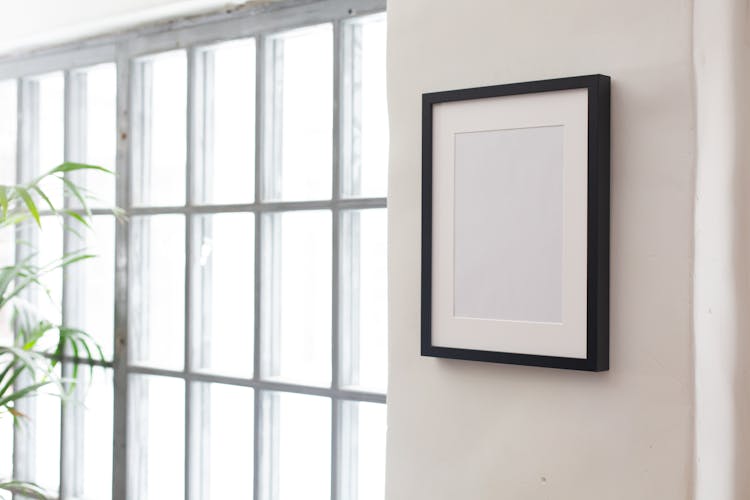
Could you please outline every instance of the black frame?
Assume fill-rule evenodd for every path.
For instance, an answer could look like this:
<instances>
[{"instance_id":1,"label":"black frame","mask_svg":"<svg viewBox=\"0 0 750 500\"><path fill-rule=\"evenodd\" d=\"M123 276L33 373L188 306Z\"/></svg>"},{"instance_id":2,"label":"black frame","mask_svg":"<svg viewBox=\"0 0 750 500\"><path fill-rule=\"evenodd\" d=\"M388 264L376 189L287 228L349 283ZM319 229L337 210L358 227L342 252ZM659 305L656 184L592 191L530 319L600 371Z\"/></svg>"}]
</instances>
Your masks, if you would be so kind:
<instances>
[{"instance_id":1,"label":"black frame","mask_svg":"<svg viewBox=\"0 0 750 500\"><path fill-rule=\"evenodd\" d=\"M590 371L605 371L609 369L609 274L610 200L610 77L599 74L430 93L422 94L422 225L421 286L421 355L425 356ZM585 359L501 352L433 346L431 334L432 268L432 164L433 142L433 104L449 102L573 89L588 89L588 158L587 259L587 355Z\"/></svg>"}]
</instances>

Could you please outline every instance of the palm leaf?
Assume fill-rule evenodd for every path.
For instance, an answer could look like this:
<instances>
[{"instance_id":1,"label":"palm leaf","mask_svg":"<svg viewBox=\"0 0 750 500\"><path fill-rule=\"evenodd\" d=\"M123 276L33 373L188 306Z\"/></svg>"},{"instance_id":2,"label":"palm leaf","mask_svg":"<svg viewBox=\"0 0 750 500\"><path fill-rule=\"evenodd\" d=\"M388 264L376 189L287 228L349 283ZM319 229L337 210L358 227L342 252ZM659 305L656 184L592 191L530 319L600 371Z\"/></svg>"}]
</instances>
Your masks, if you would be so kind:
<instances>
[{"instance_id":1,"label":"palm leaf","mask_svg":"<svg viewBox=\"0 0 750 500\"><path fill-rule=\"evenodd\" d=\"M44 489L34 483L11 480L0 481L0 490L4 490L8 492L39 500L47 500L53 498Z\"/></svg>"},{"instance_id":2,"label":"palm leaf","mask_svg":"<svg viewBox=\"0 0 750 500\"><path fill-rule=\"evenodd\" d=\"M4 220L7 217L8 213L9 202L8 197L8 187L0 184L0 207L2 210L1 215Z\"/></svg>"},{"instance_id":3,"label":"palm leaf","mask_svg":"<svg viewBox=\"0 0 750 500\"><path fill-rule=\"evenodd\" d=\"M50 175L58 173L66 173L81 170L91 170L100 171L105 173L115 175L112 171L103 167L93 165L85 164L74 162L66 162L49 171L44 175Z\"/></svg>"},{"instance_id":4,"label":"palm leaf","mask_svg":"<svg viewBox=\"0 0 750 500\"><path fill-rule=\"evenodd\" d=\"M0 309L13 308L12 321L17 338L15 346L0 346L0 418L5 411L17 420L25 416L16 408L16 403L24 398L47 392L63 398L69 396L81 374L79 364L87 364L92 373L96 362L105 360L102 349L90 335L82 330L53 323L43 317L39 309L28 301L26 292L33 288L50 294L42 279L49 273L95 256L84 251L72 252L50 262L38 266L35 245L17 240L16 245L31 247L30 255L13 265L0 267ZM89 192L75 184L67 175L77 171L98 171L112 173L105 168L73 162L66 162L42 174L27 184L11 186L0 185L0 229L22 225L33 219L36 227L41 228L40 205L62 219L64 230L76 232L66 224L74 221L90 228L91 213L87 201L92 199ZM49 494L36 484L12 480L0 481L0 490L30 498L48 500ZM60 182L68 199L75 199L81 207L74 210L64 207L56 207L42 186L46 179ZM56 368L65 356L72 356L72 377L66 378L60 376ZM48 350L43 350L47 339L56 340ZM112 213L120 219L124 212L112 208Z\"/></svg>"}]
</instances>

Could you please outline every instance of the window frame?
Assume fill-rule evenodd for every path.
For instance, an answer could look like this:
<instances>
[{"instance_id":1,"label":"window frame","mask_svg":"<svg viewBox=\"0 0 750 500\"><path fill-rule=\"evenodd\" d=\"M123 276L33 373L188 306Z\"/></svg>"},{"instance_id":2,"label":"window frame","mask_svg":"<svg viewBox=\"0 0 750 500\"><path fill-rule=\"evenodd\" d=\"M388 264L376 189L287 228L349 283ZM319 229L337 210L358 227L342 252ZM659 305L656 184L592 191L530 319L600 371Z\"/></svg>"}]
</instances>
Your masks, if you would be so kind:
<instances>
[{"instance_id":1,"label":"window frame","mask_svg":"<svg viewBox=\"0 0 750 500\"><path fill-rule=\"evenodd\" d=\"M254 388L254 500L266 499L267 487L263 473L269 458L262 455L263 423L261 401L265 390L328 397L331 402L331 500L347 499L353 484L345 484L341 472L348 453L342 443L353 430L343 426L345 402L386 403L386 394L343 386L344 371L350 369L342 351L351 349L340 328L341 245L345 242L342 227L342 210L386 209L386 198L343 197L347 148L345 124L351 118L346 96L353 44L346 24L349 20L385 12L386 0L286 0L268 5L250 6L180 20L160 23L111 35L106 35L12 56L0 57L0 80L16 79L18 116L16 163L16 179L23 180L33 173L29 169L28 125L23 119L36 104L31 83L39 75L61 71L65 78L65 155L75 148L73 132L82 111L76 108L78 71L102 63L115 63L117 75L117 110L116 204L129 215L182 214L185 218L185 364L181 371L130 365L128 352L130 227L126 224L115 224L115 285L114 354L112 362L94 363L113 369L114 387L113 470L113 500L128 499L128 436L129 428L128 377L132 374L173 376L185 381L185 499L193 498L191 480L191 382L225 383ZM332 220L331 387L322 387L261 379L262 337L260 319L262 240L261 215L268 213L317 209L330 210ZM263 201L261 194L264 178L264 127L267 117L267 102L270 38L281 32L329 22L333 27L333 66L332 199L316 201ZM190 371L191 321L190 314L193 251L192 216L218 213L255 213L255 257L254 374L248 379ZM190 144L202 125L197 118L200 105L199 59L205 47L248 37L256 40L255 194L253 203L225 205L197 203L194 174L197 154ZM138 118L134 112L139 82L135 68L138 58L173 50L185 50L188 58L185 205L168 207L132 206L131 170L137 156ZM61 457L72 457L81 435L74 427L74 410L63 410L61 422ZM72 498L73 488L68 460L60 460L60 498ZM33 467L33 451L26 450L14 439L13 467ZM70 292L66 279L62 305L64 322L72 307L65 298ZM63 248L70 248L73 242L66 233ZM107 214L107 209L93 208L93 215Z\"/></svg>"}]
</instances>

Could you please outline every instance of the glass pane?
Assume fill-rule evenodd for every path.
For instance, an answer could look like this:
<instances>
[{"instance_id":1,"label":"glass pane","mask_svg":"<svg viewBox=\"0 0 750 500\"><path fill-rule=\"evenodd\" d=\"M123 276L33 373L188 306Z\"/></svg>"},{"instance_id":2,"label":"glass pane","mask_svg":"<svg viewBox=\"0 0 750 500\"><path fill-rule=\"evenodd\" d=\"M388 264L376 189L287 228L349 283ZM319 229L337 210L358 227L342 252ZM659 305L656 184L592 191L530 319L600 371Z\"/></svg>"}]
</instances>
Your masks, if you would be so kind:
<instances>
[{"instance_id":1,"label":"glass pane","mask_svg":"<svg viewBox=\"0 0 750 500\"><path fill-rule=\"evenodd\" d=\"M112 64L105 64L90 69L81 74L85 82L85 130L82 134L82 138L85 142L85 155L82 162L107 168L114 173L116 166L116 97L117 93L116 82L116 66ZM92 171L86 172L84 184L90 195L95 199L90 202L90 206L105 206L110 207L115 205L115 176L100 172Z\"/></svg>"},{"instance_id":2,"label":"glass pane","mask_svg":"<svg viewBox=\"0 0 750 500\"><path fill-rule=\"evenodd\" d=\"M184 500L184 411L184 382L180 379L142 375L131 375L129 381L130 403L130 415L128 432L129 440L129 466L128 471L129 481L128 496L130 500Z\"/></svg>"},{"instance_id":3,"label":"glass pane","mask_svg":"<svg viewBox=\"0 0 750 500\"><path fill-rule=\"evenodd\" d=\"M96 368L93 373L93 377L89 385L81 385L84 396L84 400L81 425L83 430L83 497L89 499L105 500L111 498L112 487L113 395L113 389L112 370Z\"/></svg>"},{"instance_id":4,"label":"glass pane","mask_svg":"<svg viewBox=\"0 0 750 500\"><path fill-rule=\"evenodd\" d=\"M13 448L14 438L13 434L14 428L13 419L11 415L6 412L0 413L0 478L8 478L12 477L13 469L12 461L13 457Z\"/></svg>"},{"instance_id":5,"label":"glass pane","mask_svg":"<svg viewBox=\"0 0 750 500\"><path fill-rule=\"evenodd\" d=\"M344 157L342 179L342 188L344 196L359 197L386 197L389 143L388 130L388 113L386 95L386 19L384 13L355 20L347 24L345 33L348 39L350 54L348 70L350 74L344 85L345 95L345 117L342 130L344 138Z\"/></svg>"},{"instance_id":6,"label":"glass pane","mask_svg":"<svg viewBox=\"0 0 750 500\"><path fill-rule=\"evenodd\" d=\"M195 231L199 247L194 254L197 258L192 312L196 343L193 348L193 368L246 377L253 377L254 305L254 214L244 213L199 216L194 219Z\"/></svg>"},{"instance_id":7,"label":"glass pane","mask_svg":"<svg viewBox=\"0 0 750 500\"><path fill-rule=\"evenodd\" d=\"M184 320L185 224L183 215L159 215L146 217L134 217L130 218L131 234L130 266L132 279L130 287L130 354L132 362L174 369L182 369L184 362Z\"/></svg>"},{"instance_id":8,"label":"glass pane","mask_svg":"<svg viewBox=\"0 0 750 500\"><path fill-rule=\"evenodd\" d=\"M197 174L196 181L197 199L202 202L227 204L252 202L254 198L255 132L255 41L251 39L225 44L206 50L203 54L206 81L205 88L205 99L203 171Z\"/></svg>"},{"instance_id":9,"label":"glass pane","mask_svg":"<svg viewBox=\"0 0 750 500\"><path fill-rule=\"evenodd\" d=\"M36 148L36 156L38 163L36 167L39 173L45 172L61 164L64 160L64 78L62 73L55 73L38 78L34 82L38 91L38 132ZM56 207L62 207L63 191L63 184L59 180L50 178L42 183L42 188Z\"/></svg>"},{"instance_id":10,"label":"glass pane","mask_svg":"<svg viewBox=\"0 0 750 500\"><path fill-rule=\"evenodd\" d=\"M31 421L35 428L35 447L34 451L36 474L35 479L38 484L53 492L59 490L60 474L60 445L61 423L61 402L53 388L42 390L39 397L31 398L36 409L31 412ZM59 367L56 371L59 378L60 374Z\"/></svg>"},{"instance_id":11,"label":"glass pane","mask_svg":"<svg viewBox=\"0 0 750 500\"><path fill-rule=\"evenodd\" d=\"M185 204L186 147L187 63L184 51L176 51L159 55L137 63L141 77L140 98L141 121L136 126L140 125L141 130L136 167L133 174L132 194L135 205L177 206Z\"/></svg>"},{"instance_id":12,"label":"glass pane","mask_svg":"<svg viewBox=\"0 0 750 500\"><path fill-rule=\"evenodd\" d=\"M37 287L36 302L40 316L55 324L60 324L62 320L62 312L63 272L61 268L53 269L59 263L63 256L63 228L61 218L54 216L42 217L41 223L42 227L37 233L38 241L38 249L37 264L41 267L53 270L43 275L41 279L41 287ZM44 343L43 347L48 347L50 344ZM50 338L53 336L48 334Z\"/></svg>"},{"instance_id":13,"label":"glass pane","mask_svg":"<svg viewBox=\"0 0 750 500\"><path fill-rule=\"evenodd\" d=\"M271 406L273 418L278 428L278 444L274 447L276 464L278 471L277 495L272 500L326 500L330 499L331 405L330 399L312 396L284 393L268 393L265 402Z\"/></svg>"},{"instance_id":14,"label":"glass pane","mask_svg":"<svg viewBox=\"0 0 750 500\"><path fill-rule=\"evenodd\" d=\"M340 298L342 344L342 383L346 386L354 386L372 391L385 392L387 383L387 214L385 209L342 211L341 287Z\"/></svg>"},{"instance_id":15,"label":"glass pane","mask_svg":"<svg viewBox=\"0 0 750 500\"><path fill-rule=\"evenodd\" d=\"M17 109L17 86L14 80L0 82L0 184L8 185L15 183L16 171Z\"/></svg>"},{"instance_id":16,"label":"glass pane","mask_svg":"<svg viewBox=\"0 0 750 500\"><path fill-rule=\"evenodd\" d=\"M383 403L343 402L343 452L341 485L342 489L342 497L354 500L383 500L385 495L386 407Z\"/></svg>"},{"instance_id":17,"label":"glass pane","mask_svg":"<svg viewBox=\"0 0 750 500\"><path fill-rule=\"evenodd\" d=\"M10 226L0 230L0 266L5 266L12 265L15 260L15 228ZM13 344L12 312L10 307L0 308L0 345L9 345Z\"/></svg>"},{"instance_id":18,"label":"glass pane","mask_svg":"<svg viewBox=\"0 0 750 500\"><path fill-rule=\"evenodd\" d=\"M263 321L266 343L270 350L266 375L316 385L330 385L331 374L331 213L327 211L311 211L307 212L289 212L264 215L264 246L263 284L264 288Z\"/></svg>"},{"instance_id":19,"label":"glass pane","mask_svg":"<svg viewBox=\"0 0 750 500\"><path fill-rule=\"evenodd\" d=\"M16 176L16 153L17 107L16 94L17 86L15 81L10 80L0 82L0 184L7 185L14 184ZM15 260L15 231L13 227L0 228L0 266L12 265ZM11 319L11 310L7 307L0 310L0 345L8 345L14 342L10 323ZM4 468L5 453L0 452L0 476L3 476L3 471L8 469ZM4 421L10 417L0 417L0 426L5 426ZM0 443L3 443L4 435L0 435Z\"/></svg>"},{"instance_id":20,"label":"glass pane","mask_svg":"<svg viewBox=\"0 0 750 500\"><path fill-rule=\"evenodd\" d=\"M113 357L114 303L115 253L115 220L113 216L100 215L92 217L91 228L77 228L84 239L73 238L75 245L80 246L80 251L95 257L80 261L69 267L65 278L70 280L67 289L73 296L67 301L69 309L66 322L69 326L74 326L82 329L91 335L101 347L107 360Z\"/></svg>"},{"instance_id":21,"label":"glass pane","mask_svg":"<svg viewBox=\"0 0 750 500\"><path fill-rule=\"evenodd\" d=\"M333 88L333 47L332 26L327 24L281 34L272 40L273 73L274 77L270 135L272 140L267 159L270 169L264 191L266 199L298 200L328 199L331 195Z\"/></svg>"},{"instance_id":22,"label":"glass pane","mask_svg":"<svg viewBox=\"0 0 750 500\"><path fill-rule=\"evenodd\" d=\"M196 452L192 459L195 472L191 476L196 500L237 499L253 499L254 415L254 391L250 388L217 384L194 383L192 387L194 404L193 417Z\"/></svg>"},{"instance_id":23,"label":"glass pane","mask_svg":"<svg viewBox=\"0 0 750 500\"><path fill-rule=\"evenodd\" d=\"M5 266L12 265L15 261L15 227L11 226L7 226L4 228L0 228L0 266Z\"/></svg>"}]
</instances>

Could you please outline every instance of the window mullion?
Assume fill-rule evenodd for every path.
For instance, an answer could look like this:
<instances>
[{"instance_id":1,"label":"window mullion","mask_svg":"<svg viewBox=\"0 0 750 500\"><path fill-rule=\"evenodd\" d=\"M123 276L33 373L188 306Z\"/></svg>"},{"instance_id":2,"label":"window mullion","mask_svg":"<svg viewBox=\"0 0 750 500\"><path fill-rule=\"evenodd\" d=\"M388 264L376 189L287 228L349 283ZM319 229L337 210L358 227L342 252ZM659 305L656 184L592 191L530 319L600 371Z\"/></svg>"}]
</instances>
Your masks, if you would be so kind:
<instances>
[{"instance_id":1,"label":"window mullion","mask_svg":"<svg viewBox=\"0 0 750 500\"><path fill-rule=\"evenodd\" d=\"M185 188L185 198L189 207L197 200L203 198L202 193L199 197L196 189L203 189L205 177L205 166L203 162L204 141L206 129L204 121L206 90L205 54L194 47L188 50L187 132L187 164ZM196 389L192 383L185 379L185 500L204 500L206 496L206 466L208 458L202 450L206 440L210 414L208 410L207 388L203 385ZM193 371L196 356L203 356L202 349L197 348L204 343L195 336L204 334L205 329L199 326L200 317L193 314L193 310L205 302L197 297L199 293L203 293L198 268L195 264L196 250L200 248L200 236L203 231L197 231L195 226L201 219L186 213L185 228L185 334L184 370L188 373Z\"/></svg>"},{"instance_id":2,"label":"window mullion","mask_svg":"<svg viewBox=\"0 0 750 500\"><path fill-rule=\"evenodd\" d=\"M332 179L332 198L333 202L332 215L332 280L331 315L332 340L331 344L332 388L335 392L341 387L341 346L340 309L339 304L341 236L341 212L335 203L341 196L341 175L344 138L342 123L342 112L345 106L342 81L346 65L345 61L347 51L346 42L343 35L343 23L337 20L333 24L333 88ZM343 498L341 470L342 470L342 419L340 401L334 396L331 401L331 500Z\"/></svg>"},{"instance_id":3,"label":"window mullion","mask_svg":"<svg viewBox=\"0 0 750 500\"><path fill-rule=\"evenodd\" d=\"M198 170L203 168L203 163L199 158L203 149L201 145L204 130L202 117L205 100L205 74L200 59L202 54L192 47L188 52L187 85L187 156L185 194L188 206L193 204L196 187L201 182L196 182ZM194 393L193 384L185 379L185 425L184 482L185 500L203 500L201 484L204 471L200 470L202 454L200 448L206 437L209 413L199 394ZM193 271L196 267L194 263L198 232L194 230L194 224L198 219L186 213L185 228L185 252L184 361L184 371L189 373L193 370L195 334L196 330L193 320L198 318L192 312L191 301L204 302L197 300L197 293L201 293L196 286L200 280L194 280ZM193 422L193 410L199 413ZM204 390L198 392L206 394Z\"/></svg>"},{"instance_id":4,"label":"window mullion","mask_svg":"<svg viewBox=\"0 0 750 500\"><path fill-rule=\"evenodd\" d=\"M256 41L256 87L257 91L256 112L256 155L256 203L269 199L277 199L281 193L281 175L277 167L281 161L281 143L283 112L283 71L284 45L270 37L259 37ZM280 318L280 299L281 259L279 254L281 246L281 223L278 217L260 210L256 214L256 322L256 351L255 380L274 376L279 373L280 351L280 339L277 334ZM273 500L278 498L279 487L280 445L280 399L278 393L256 389L255 428L255 481L254 492L256 500Z\"/></svg>"},{"instance_id":5,"label":"window mullion","mask_svg":"<svg viewBox=\"0 0 750 500\"><path fill-rule=\"evenodd\" d=\"M36 173L38 154L36 146L38 139L39 94L37 81L24 79L19 81L18 90L18 110L19 122L17 131L18 135L17 160L17 183L29 182ZM13 454L14 478L20 480L35 480L36 449L35 442L36 434L34 426L36 409L35 398L23 398L16 403L16 409L29 417L31 424L14 426L14 450ZM37 235L28 227L17 227L16 242L27 242L33 246ZM16 243L16 263L26 259L32 252L28 245ZM22 374L15 383L15 389L19 390L29 383L29 378L27 374ZM22 295L24 299L31 299L30 293L27 289Z\"/></svg>"},{"instance_id":6,"label":"window mullion","mask_svg":"<svg viewBox=\"0 0 750 500\"><path fill-rule=\"evenodd\" d=\"M75 403L62 405L60 479L60 495L63 500L83 495L84 433L83 397L85 393L85 382L76 387L74 395ZM86 108L86 78L84 74L67 71L65 75L65 98L64 157L66 161L82 161L85 152ZM69 266L63 269L62 324L80 326L81 309L80 286L82 275L80 266ZM63 231L63 255L82 249L83 243L72 231ZM73 363L64 361L62 365L63 377L73 377ZM80 186L83 176L68 172L65 176ZM63 202L66 208L72 208L71 200L67 196ZM73 224L74 220L68 219L65 224Z\"/></svg>"},{"instance_id":7,"label":"window mullion","mask_svg":"<svg viewBox=\"0 0 750 500\"><path fill-rule=\"evenodd\" d=\"M256 77L255 158L255 185L254 202L259 203L264 195L266 142L267 83L267 39L260 35L256 40ZM264 350L261 319L262 267L262 234L265 221L261 214L257 212L255 220L254 259L254 348L253 379L260 379L264 369ZM267 486L268 456L263 438L263 432L267 424L264 418L264 391L255 388L254 395L254 421L253 500L264 500L263 488Z\"/></svg>"},{"instance_id":8,"label":"window mullion","mask_svg":"<svg viewBox=\"0 0 750 500\"><path fill-rule=\"evenodd\" d=\"M127 224L119 220L116 225L116 252L114 350L114 443L113 452L113 500L126 500L128 493L128 454L127 450L128 434L128 376L127 372L128 356L128 330L129 232ZM116 205L127 212L130 207L130 169L131 155L135 157L131 147L132 143L129 111L131 99L135 97L137 84L131 74L131 63L127 55L125 47L121 45L118 49L117 66L117 154ZM135 126L138 117L133 117Z\"/></svg>"}]
</instances>

